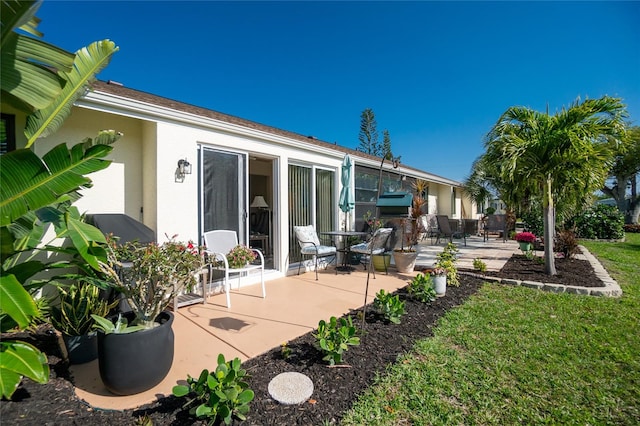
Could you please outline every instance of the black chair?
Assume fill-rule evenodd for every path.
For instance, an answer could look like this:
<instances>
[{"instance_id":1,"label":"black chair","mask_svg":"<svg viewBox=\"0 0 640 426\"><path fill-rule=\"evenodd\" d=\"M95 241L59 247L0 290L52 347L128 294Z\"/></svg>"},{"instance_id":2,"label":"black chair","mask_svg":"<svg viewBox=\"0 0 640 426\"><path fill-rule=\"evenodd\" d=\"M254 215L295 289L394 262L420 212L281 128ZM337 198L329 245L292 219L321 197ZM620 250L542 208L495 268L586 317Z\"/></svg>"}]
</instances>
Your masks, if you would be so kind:
<instances>
[{"instance_id":1,"label":"black chair","mask_svg":"<svg viewBox=\"0 0 640 426\"><path fill-rule=\"evenodd\" d=\"M438 244L441 238L444 237L448 238L449 242L453 242L453 238L456 237L463 238L465 247L466 245L466 235L463 228L463 231L456 230L452 230L450 224L449 219L447 215L437 215L436 218L438 225L438 234L436 244Z\"/></svg>"},{"instance_id":2,"label":"black chair","mask_svg":"<svg viewBox=\"0 0 640 426\"><path fill-rule=\"evenodd\" d=\"M501 233L504 242L506 242L506 227L507 223L505 214L493 214L491 215L487 215L484 223L483 234L483 241L487 242L489 233Z\"/></svg>"},{"instance_id":3,"label":"black chair","mask_svg":"<svg viewBox=\"0 0 640 426\"><path fill-rule=\"evenodd\" d=\"M380 228L376 230L374 234L368 242L358 244L350 247L349 251L353 253L357 253L368 257L367 261L364 264L366 268L372 268L375 279L375 268L373 268L373 256L383 254L386 250L386 243L393 230L392 228ZM386 262L385 264L385 273L388 273Z\"/></svg>"}]
</instances>

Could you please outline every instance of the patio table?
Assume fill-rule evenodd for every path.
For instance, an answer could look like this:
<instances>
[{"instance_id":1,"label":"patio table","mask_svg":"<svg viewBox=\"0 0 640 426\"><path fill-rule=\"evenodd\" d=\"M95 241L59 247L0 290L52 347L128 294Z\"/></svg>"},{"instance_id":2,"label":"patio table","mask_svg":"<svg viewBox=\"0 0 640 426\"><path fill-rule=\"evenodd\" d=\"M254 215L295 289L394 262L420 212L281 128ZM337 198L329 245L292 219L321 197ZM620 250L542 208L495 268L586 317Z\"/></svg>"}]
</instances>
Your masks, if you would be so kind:
<instances>
[{"instance_id":1,"label":"patio table","mask_svg":"<svg viewBox=\"0 0 640 426\"><path fill-rule=\"evenodd\" d=\"M346 242L346 238L355 236L360 237L368 235L368 232L356 231L351 231L338 230L334 231L329 231L319 232L319 234L331 236L335 247L338 252L343 253L343 259L342 266L336 266L337 271L353 271L355 268L349 265L348 264L350 257L351 252L350 247ZM342 249L339 246L337 240L344 237L344 241Z\"/></svg>"}]
</instances>

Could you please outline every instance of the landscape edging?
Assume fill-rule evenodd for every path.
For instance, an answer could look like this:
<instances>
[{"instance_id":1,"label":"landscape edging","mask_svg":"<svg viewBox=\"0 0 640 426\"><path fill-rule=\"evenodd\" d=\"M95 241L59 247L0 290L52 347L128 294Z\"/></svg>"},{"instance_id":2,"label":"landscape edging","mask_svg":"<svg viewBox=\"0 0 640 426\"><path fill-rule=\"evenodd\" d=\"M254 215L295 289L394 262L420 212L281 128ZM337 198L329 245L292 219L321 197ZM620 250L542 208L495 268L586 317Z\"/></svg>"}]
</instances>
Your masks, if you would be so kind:
<instances>
[{"instance_id":1,"label":"landscape edging","mask_svg":"<svg viewBox=\"0 0 640 426\"><path fill-rule=\"evenodd\" d=\"M557 293L565 293L584 295L611 297L621 297L623 293L621 288L617 282L612 278L596 257L591 254L583 245L578 245L585 260L589 261L596 275L603 282L603 287L588 287L574 286L552 283L547 283L509 279L504 279L496 277L486 276L482 274L471 272L461 271L458 273L483 279L487 281L500 283L510 285L521 286Z\"/></svg>"}]
</instances>

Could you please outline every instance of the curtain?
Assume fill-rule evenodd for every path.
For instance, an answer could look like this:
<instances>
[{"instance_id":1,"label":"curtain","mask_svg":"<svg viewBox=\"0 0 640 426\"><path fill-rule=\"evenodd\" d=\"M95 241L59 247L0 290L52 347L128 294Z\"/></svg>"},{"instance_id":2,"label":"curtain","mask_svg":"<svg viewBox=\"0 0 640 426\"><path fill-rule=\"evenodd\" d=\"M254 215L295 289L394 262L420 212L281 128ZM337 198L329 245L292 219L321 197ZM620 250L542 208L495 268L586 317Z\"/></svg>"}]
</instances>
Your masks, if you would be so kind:
<instances>
[{"instance_id":1,"label":"curtain","mask_svg":"<svg viewBox=\"0 0 640 426\"><path fill-rule=\"evenodd\" d=\"M318 232L334 230L334 215L337 204L335 200L334 187L334 172L326 170L316 169L316 231ZM322 235L319 236L323 244L329 244L330 238L323 241Z\"/></svg>"},{"instance_id":2,"label":"curtain","mask_svg":"<svg viewBox=\"0 0 640 426\"><path fill-rule=\"evenodd\" d=\"M290 250L289 255L290 262L296 262L301 260L299 245L293 231L293 226L313 224L317 232L334 230L335 224L335 214L337 207L337 201L335 195L335 171L295 165L289 165L289 246ZM330 240L318 235L323 244L327 244Z\"/></svg>"},{"instance_id":3,"label":"curtain","mask_svg":"<svg viewBox=\"0 0 640 426\"><path fill-rule=\"evenodd\" d=\"M289 246L290 250L289 254L290 262L296 262L301 260L300 249L293 231L293 226L312 224L312 200L311 196L312 188L311 183L312 177L311 168L293 165L289 165L289 177L288 181L289 193Z\"/></svg>"}]
</instances>

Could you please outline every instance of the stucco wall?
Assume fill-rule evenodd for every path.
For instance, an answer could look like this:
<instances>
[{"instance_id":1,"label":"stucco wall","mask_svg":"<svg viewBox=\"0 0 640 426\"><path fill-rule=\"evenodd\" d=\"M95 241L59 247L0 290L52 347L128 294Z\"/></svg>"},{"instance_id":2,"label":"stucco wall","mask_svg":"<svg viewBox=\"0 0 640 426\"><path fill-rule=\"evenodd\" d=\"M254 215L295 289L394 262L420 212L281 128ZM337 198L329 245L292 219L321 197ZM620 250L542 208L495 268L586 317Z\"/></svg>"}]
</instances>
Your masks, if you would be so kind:
<instances>
[{"instance_id":1,"label":"stucco wall","mask_svg":"<svg viewBox=\"0 0 640 426\"><path fill-rule=\"evenodd\" d=\"M142 187L141 178L142 172L140 168L142 121L85 109L73 108L72 113L57 132L49 137L38 140L34 145L36 152L41 155L60 143L65 143L69 146L79 143L87 137L95 137L101 129L113 129L125 134L114 144L114 148L108 158L113 162L107 169L89 175L93 182L93 187L82 191L83 198L75 204L81 212L96 213L124 213L138 220L142 201Z\"/></svg>"}]
</instances>

